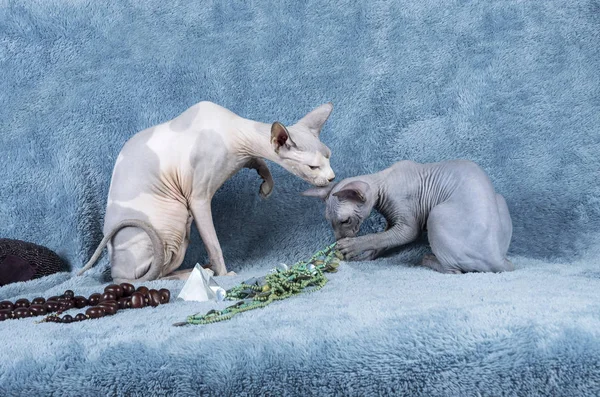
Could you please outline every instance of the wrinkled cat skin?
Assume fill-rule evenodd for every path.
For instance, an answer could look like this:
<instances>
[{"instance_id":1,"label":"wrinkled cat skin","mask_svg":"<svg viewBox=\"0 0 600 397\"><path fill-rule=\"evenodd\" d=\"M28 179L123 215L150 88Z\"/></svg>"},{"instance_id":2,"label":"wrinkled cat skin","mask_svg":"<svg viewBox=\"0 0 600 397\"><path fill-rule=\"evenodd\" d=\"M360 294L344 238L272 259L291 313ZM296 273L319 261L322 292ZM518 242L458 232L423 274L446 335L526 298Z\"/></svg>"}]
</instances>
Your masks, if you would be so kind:
<instances>
[{"instance_id":1,"label":"wrinkled cat skin","mask_svg":"<svg viewBox=\"0 0 600 397\"><path fill-rule=\"evenodd\" d=\"M345 179L337 184L309 189L302 195L322 198L326 203L326 218L332 225L339 249L348 260L373 260L388 250L413 241L426 229L433 254L424 256L421 264L442 273L489 272L512 271L514 266L506 257L512 235L512 221L504 198L496 193L489 178L477 164L463 159L436 163L421 164L410 161L401 161L378 173ZM384 232L356 237L362 223L370 214L373 207L386 218L388 225Z\"/></svg>"},{"instance_id":2,"label":"wrinkled cat skin","mask_svg":"<svg viewBox=\"0 0 600 397\"><path fill-rule=\"evenodd\" d=\"M186 278L189 272L174 272L182 263L189 241L192 220L195 221L209 256L210 264L216 275L228 274L214 226L211 211L211 199L225 181L244 167L255 169L263 180L258 193L265 199L273 190L273 179L264 159L270 160L315 186L327 186L335 177L329 161L331 152L319 139L320 130L334 107L329 103L322 105L311 112L294 125L287 127L278 122L267 124L243 118L216 104L209 102L199 102L172 120L137 133L124 145L115 163L108 197L104 228L105 237L93 256L79 274L89 269L101 254L104 245L108 245L112 276L115 281L142 281L160 278Z\"/></svg>"}]
</instances>

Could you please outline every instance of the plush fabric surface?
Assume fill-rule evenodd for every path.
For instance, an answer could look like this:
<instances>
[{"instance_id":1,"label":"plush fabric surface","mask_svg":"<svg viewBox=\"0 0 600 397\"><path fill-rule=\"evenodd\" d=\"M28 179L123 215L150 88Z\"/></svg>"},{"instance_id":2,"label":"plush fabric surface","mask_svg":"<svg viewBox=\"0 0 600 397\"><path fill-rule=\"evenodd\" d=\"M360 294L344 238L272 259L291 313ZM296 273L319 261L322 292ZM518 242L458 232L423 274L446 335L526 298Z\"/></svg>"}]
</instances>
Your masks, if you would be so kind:
<instances>
[{"instance_id":1,"label":"plush fabric surface","mask_svg":"<svg viewBox=\"0 0 600 397\"><path fill-rule=\"evenodd\" d=\"M515 257L516 272L501 274L470 274L458 277L442 275L416 267L402 266L390 258L372 263L344 263L323 290L277 303L263 309L244 313L229 321L204 326L172 327L188 315L213 309L223 304L176 302L154 308L124 311L113 317L72 324L35 324L33 319L0 322L0 332L4 338L0 368L0 395L10 395L179 395L304 395L511 396L594 396L600 391L600 300L600 272L596 265L551 263ZM65 274L0 288L1 297L14 296L35 297L39 291L62 293L67 287L87 295L100 289L92 277L68 280ZM145 285L166 287L177 293L183 282L157 281ZM225 288L243 280L242 276L218 280ZM245 271L247 277L256 271Z\"/></svg>"},{"instance_id":2,"label":"plush fabric surface","mask_svg":"<svg viewBox=\"0 0 600 397\"><path fill-rule=\"evenodd\" d=\"M412 265L427 248L421 243L395 256L370 263L344 264L324 290L211 326L175 328L169 324L213 306L182 303L120 314L116 317L66 326L34 323L33 319L1 322L0 395L15 395L24 392L63 395L128 394L229 395L257 394L354 395L401 393L412 395L600 395L600 73L600 4L597 0L521 2L407 0L403 2L212 2L0 0L0 237L30 241L58 252L76 270L88 259L100 240L104 209L113 164L123 143L137 131L170 119L200 100L211 100L251 119L292 123L319 104L332 100L335 107L321 138L333 150L332 165L339 178L376 171L404 158L425 162L464 157L480 163L508 203L515 227L510 255L517 268L513 273L445 276ZM215 223L228 267L241 276L219 281L230 284L275 265L306 257L332 240L320 202L298 196L307 184L272 164L276 190L268 201L258 198L259 179L254 172L242 171L222 188L213 201ZM0 298L49 296L68 287L83 293L101 289L100 272L108 265L105 257L90 276L75 279L65 274L0 288ZM196 230L183 267L207 260ZM381 219L373 218L364 231L382 228ZM154 282L178 290L182 282Z\"/></svg>"}]
</instances>

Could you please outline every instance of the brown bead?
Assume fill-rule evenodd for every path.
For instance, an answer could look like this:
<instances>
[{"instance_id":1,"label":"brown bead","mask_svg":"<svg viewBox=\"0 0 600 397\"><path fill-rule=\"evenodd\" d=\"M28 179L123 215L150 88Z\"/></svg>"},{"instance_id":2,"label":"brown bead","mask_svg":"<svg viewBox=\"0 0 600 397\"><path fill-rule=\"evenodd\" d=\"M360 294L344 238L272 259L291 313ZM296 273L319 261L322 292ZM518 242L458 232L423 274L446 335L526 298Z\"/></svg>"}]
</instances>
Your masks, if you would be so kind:
<instances>
[{"instance_id":1,"label":"brown bead","mask_svg":"<svg viewBox=\"0 0 600 397\"><path fill-rule=\"evenodd\" d=\"M74 292L71 290L66 290L63 295L65 297L68 299L72 299L74 296Z\"/></svg>"},{"instance_id":2,"label":"brown bead","mask_svg":"<svg viewBox=\"0 0 600 397\"><path fill-rule=\"evenodd\" d=\"M15 308L25 308L29 307L30 303L28 299L20 299L16 301L14 305Z\"/></svg>"},{"instance_id":3,"label":"brown bead","mask_svg":"<svg viewBox=\"0 0 600 397\"><path fill-rule=\"evenodd\" d=\"M74 307L74 302L71 300L67 301L60 302L59 310L61 311L65 311L69 310Z\"/></svg>"},{"instance_id":4,"label":"brown bead","mask_svg":"<svg viewBox=\"0 0 600 397\"><path fill-rule=\"evenodd\" d=\"M58 311L60 306L60 303L56 301L47 301L44 305L45 308L48 313L50 313Z\"/></svg>"},{"instance_id":5,"label":"brown bead","mask_svg":"<svg viewBox=\"0 0 600 397\"><path fill-rule=\"evenodd\" d=\"M8 301L3 301L1 302L0 303L0 310L8 310L12 311L14 309L14 305L12 302Z\"/></svg>"},{"instance_id":6,"label":"brown bead","mask_svg":"<svg viewBox=\"0 0 600 397\"><path fill-rule=\"evenodd\" d=\"M132 294L130 303L130 307L135 309L136 308L142 308L145 306L145 302L143 294L140 292L136 292Z\"/></svg>"},{"instance_id":7,"label":"brown bead","mask_svg":"<svg viewBox=\"0 0 600 397\"><path fill-rule=\"evenodd\" d=\"M5 310L0 310L0 321L2 321L7 320L12 318L12 310L4 309Z\"/></svg>"},{"instance_id":8,"label":"brown bead","mask_svg":"<svg viewBox=\"0 0 600 397\"><path fill-rule=\"evenodd\" d=\"M14 317L18 319L23 318L30 317L31 315L30 309L25 307L22 307L15 309L13 312Z\"/></svg>"},{"instance_id":9,"label":"brown bead","mask_svg":"<svg viewBox=\"0 0 600 397\"><path fill-rule=\"evenodd\" d=\"M107 292L110 293L114 294L117 300L123 296L123 289L120 285L114 284L112 284L105 287L104 292L107 293Z\"/></svg>"},{"instance_id":10,"label":"brown bead","mask_svg":"<svg viewBox=\"0 0 600 397\"><path fill-rule=\"evenodd\" d=\"M45 318L45 321L48 322L57 322L57 318L59 317L53 316L49 316Z\"/></svg>"},{"instance_id":11,"label":"brown bead","mask_svg":"<svg viewBox=\"0 0 600 397\"><path fill-rule=\"evenodd\" d=\"M83 296L76 296L73 298L74 306L77 308L82 308L88 305L88 300Z\"/></svg>"},{"instance_id":12,"label":"brown bead","mask_svg":"<svg viewBox=\"0 0 600 397\"><path fill-rule=\"evenodd\" d=\"M149 304L154 307L158 306L160 304L160 300L161 298L160 294L157 290L153 289L152 288L149 292L150 298Z\"/></svg>"},{"instance_id":13,"label":"brown bead","mask_svg":"<svg viewBox=\"0 0 600 397\"><path fill-rule=\"evenodd\" d=\"M101 301L99 302L109 301L113 300L113 301L117 299L114 293L106 292L102 295Z\"/></svg>"},{"instance_id":14,"label":"brown bead","mask_svg":"<svg viewBox=\"0 0 600 397\"><path fill-rule=\"evenodd\" d=\"M33 303L29 308L29 309L34 317L35 316L43 315L47 314L47 311L44 305L37 304L33 305Z\"/></svg>"},{"instance_id":15,"label":"brown bead","mask_svg":"<svg viewBox=\"0 0 600 397\"><path fill-rule=\"evenodd\" d=\"M93 306L95 307L91 307L86 310L86 314L89 318L94 319L99 318L105 316L105 313L104 308L97 306Z\"/></svg>"},{"instance_id":16,"label":"brown bead","mask_svg":"<svg viewBox=\"0 0 600 397\"><path fill-rule=\"evenodd\" d=\"M120 285L123 291L123 297L128 297L132 295L135 291L135 287L132 284L128 283L121 283Z\"/></svg>"},{"instance_id":17,"label":"brown bead","mask_svg":"<svg viewBox=\"0 0 600 397\"><path fill-rule=\"evenodd\" d=\"M119 309L125 309L129 308L130 297L123 297L123 298L118 299Z\"/></svg>"},{"instance_id":18,"label":"brown bead","mask_svg":"<svg viewBox=\"0 0 600 397\"><path fill-rule=\"evenodd\" d=\"M98 304L102 298L102 295L98 293L95 293L91 295L90 296L88 299L89 305L94 306Z\"/></svg>"},{"instance_id":19,"label":"brown bead","mask_svg":"<svg viewBox=\"0 0 600 397\"><path fill-rule=\"evenodd\" d=\"M147 296L149 289L148 288L144 286L139 286L136 291L141 293L143 296Z\"/></svg>"},{"instance_id":20,"label":"brown bead","mask_svg":"<svg viewBox=\"0 0 600 397\"><path fill-rule=\"evenodd\" d=\"M32 305L42 305L46 302L44 298L42 297L38 297L34 299L31 302Z\"/></svg>"},{"instance_id":21,"label":"brown bead","mask_svg":"<svg viewBox=\"0 0 600 397\"><path fill-rule=\"evenodd\" d=\"M58 301L59 299L59 297L57 296L51 296L51 297L46 300L49 301Z\"/></svg>"},{"instance_id":22,"label":"brown bead","mask_svg":"<svg viewBox=\"0 0 600 397\"><path fill-rule=\"evenodd\" d=\"M96 307L102 308L105 312L106 315L113 315L117 313L119 307L111 305L106 305L105 303L101 303Z\"/></svg>"},{"instance_id":23,"label":"brown bead","mask_svg":"<svg viewBox=\"0 0 600 397\"><path fill-rule=\"evenodd\" d=\"M111 300L107 301L105 301L100 303L98 306L113 307L117 310L119 309L119 305L117 301Z\"/></svg>"},{"instance_id":24,"label":"brown bead","mask_svg":"<svg viewBox=\"0 0 600 397\"><path fill-rule=\"evenodd\" d=\"M78 313L74 318L74 321L82 321L87 319L86 315L82 313Z\"/></svg>"},{"instance_id":25,"label":"brown bead","mask_svg":"<svg viewBox=\"0 0 600 397\"><path fill-rule=\"evenodd\" d=\"M64 323L69 323L73 322L73 317L70 315L66 315L62 317L61 322Z\"/></svg>"},{"instance_id":26,"label":"brown bead","mask_svg":"<svg viewBox=\"0 0 600 397\"><path fill-rule=\"evenodd\" d=\"M170 292L168 289L164 289L164 288L158 291L160 294L160 302L161 304L168 303L170 300Z\"/></svg>"}]
</instances>

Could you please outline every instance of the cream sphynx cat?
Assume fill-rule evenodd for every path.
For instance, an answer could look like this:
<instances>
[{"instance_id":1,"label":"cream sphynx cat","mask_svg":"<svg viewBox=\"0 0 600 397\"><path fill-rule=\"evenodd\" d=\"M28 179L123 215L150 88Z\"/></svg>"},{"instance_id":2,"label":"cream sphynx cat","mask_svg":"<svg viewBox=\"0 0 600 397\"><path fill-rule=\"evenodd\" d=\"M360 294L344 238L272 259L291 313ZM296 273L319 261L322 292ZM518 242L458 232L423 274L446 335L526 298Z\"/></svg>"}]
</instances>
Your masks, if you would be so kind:
<instances>
[{"instance_id":1,"label":"cream sphynx cat","mask_svg":"<svg viewBox=\"0 0 600 397\"><path fill-rule=\"evenodd\" d=\"M488 272L512 271L514 266L506 257L512 234L512 221L504 198L496 193L490 180L483 170L473 162L464 160L454 160L435 163L421 164L410 161L401 161L378 173L345 179L337 184L308 190L303 195L318 197L326 201L326 217L332 225L337 242L337 247L347 260L371 260L381 255L388 249L401 246L413 241L426 229L433 255L425 255L421 264L442 273ZM388 227L384 232L356 237L362 223L370 214L373 207L387 219Z\"/></svg>"},{"instance_id":2,"label":"cream sphynx cat","mask_svg":"<svg viewBox=\"0 0 600 397\"><path fill-rule=\"evenodd\" d=\"M212 220L211 207L212 197L225 181L244 167L255 169L263 180L259 193L265 199L273 190L273 179L264 159L270 160L315 186L327 186L335 177L329 161L331 152L319 139L321 129L333 109L330 103L322 105L311 112L294 125L287 127L278 122L267 124L243 118L220 106L210 102L200 102L172 120L137 133L124 146L115 163L109 192L103 232L105 236L93 256L79 274L90 268L99 257L107 244L114 282L151 280L159 278L186 278L190 271L173 272L181 265L189 242L191 223L195 221L207 251L211 267L217 276L228 274Z\"/></svg>"}]
</instances>

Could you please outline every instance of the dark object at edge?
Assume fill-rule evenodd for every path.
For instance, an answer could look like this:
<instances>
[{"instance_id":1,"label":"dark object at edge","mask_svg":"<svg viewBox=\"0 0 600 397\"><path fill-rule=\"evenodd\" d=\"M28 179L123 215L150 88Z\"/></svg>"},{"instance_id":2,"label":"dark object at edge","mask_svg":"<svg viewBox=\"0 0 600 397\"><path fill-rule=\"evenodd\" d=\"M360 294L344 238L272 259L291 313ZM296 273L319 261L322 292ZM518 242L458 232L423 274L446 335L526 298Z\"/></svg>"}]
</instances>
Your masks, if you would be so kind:
<instances>
[{"instance_id":1,"label":"dark object at edge","mask_svg":"<svg viewBox=\"0 0 600 397\"><path fill-rule=\"evenodd\" d=\"M7 239L0 239L0 286L16 282L29 280L64 271L68 271L68 267L65 261L54 252L46 247L19 240Z\"/></svg>"}]
</instances>

